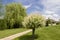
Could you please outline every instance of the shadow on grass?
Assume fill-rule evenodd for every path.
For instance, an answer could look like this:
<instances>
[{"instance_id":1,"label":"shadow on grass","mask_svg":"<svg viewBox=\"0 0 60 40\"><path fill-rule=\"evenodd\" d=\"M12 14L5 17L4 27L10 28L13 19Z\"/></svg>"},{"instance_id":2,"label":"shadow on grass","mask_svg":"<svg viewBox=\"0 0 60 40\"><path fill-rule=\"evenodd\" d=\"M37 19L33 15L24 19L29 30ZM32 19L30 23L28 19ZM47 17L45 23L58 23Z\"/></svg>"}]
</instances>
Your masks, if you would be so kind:
<instances>
[{"instance_id":1,"label":"shadow on grass","mask_svg":"<svg viewBox=\"0 0 60 40\"><path fill-rule=\"evenodd\" d=\"M20 40L33 40L38 38L38 35L34 35L34 39L32 36L33 35L24 35L24 36L17 38Z\"/></svg>"}]
</instances>

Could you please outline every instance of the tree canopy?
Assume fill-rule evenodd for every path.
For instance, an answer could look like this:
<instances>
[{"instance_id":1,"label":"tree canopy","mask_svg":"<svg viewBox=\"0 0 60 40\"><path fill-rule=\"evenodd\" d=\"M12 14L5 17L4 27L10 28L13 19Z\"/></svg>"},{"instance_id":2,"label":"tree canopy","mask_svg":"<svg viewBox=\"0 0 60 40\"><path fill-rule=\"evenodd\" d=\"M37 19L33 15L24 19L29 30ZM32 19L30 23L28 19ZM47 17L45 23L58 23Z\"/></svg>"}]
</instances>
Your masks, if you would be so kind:
<instances>
[{"instance_id":1,"label":"tree canopy","mask_svg":"<svg viewBox=\"0 0 60 40\"><path fill-rule=\"evenodd\" d=\"M7 23L7 24L9 27L10 28L14 27L18 27L22 25L21 23L23 19L27 14L26 13L26 9L20 4L14 3L10 3L12 4L7 4L5 8L6 12L5 19Z\"/></svg>"},{"instance_id":2,"label":"tree canopy","mask_svg":"<svg viewBox=\"0 0 60 40\"><path fill-rule=\"evenodd\" d=\"M26 17L25 18L23 22L23 24L25 27L32 28L40 26L45 25L45 20L44 16L43 16L39 14L32 14Z\"/></svg>"}]
</instances>

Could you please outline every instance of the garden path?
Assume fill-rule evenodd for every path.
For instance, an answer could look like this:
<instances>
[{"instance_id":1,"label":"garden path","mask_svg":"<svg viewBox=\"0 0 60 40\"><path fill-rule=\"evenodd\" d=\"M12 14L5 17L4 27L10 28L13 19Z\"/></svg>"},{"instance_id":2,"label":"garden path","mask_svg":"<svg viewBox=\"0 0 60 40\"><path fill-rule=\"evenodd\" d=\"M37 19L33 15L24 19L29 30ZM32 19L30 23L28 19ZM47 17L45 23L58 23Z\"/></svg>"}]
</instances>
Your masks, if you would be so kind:
<instances>
[{"instance_id":1,"label":"garden path","mask_svg":"<svg viewBox=\"0 0 60 40\"><path fill-rule=\"evenodd\" d=\"M20 33L18 33L13 35L0 39L1 40L13 40L13 39L24 35L32 31L31 29Z\"/></svg>"}]
</instances>

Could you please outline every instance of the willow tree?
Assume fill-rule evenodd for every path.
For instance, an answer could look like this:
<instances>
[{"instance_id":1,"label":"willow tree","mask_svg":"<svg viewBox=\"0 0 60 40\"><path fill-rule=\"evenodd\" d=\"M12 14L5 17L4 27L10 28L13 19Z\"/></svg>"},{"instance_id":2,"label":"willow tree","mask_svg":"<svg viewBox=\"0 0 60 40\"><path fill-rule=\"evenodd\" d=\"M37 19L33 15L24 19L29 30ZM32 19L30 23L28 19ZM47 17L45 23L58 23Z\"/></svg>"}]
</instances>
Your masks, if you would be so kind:
<instances>
[{"instance_id":1,"label":"willow tree","mask_svg":"<svg viewBox=\"0 0 60 40\"><path fill-rule=\"evenodd\" d=\"M22 24L22 21L23 19L26 15L26 9L20 4L14 3L10 3L12 4L7 4L5 8L6 12L5 19L7 23L7 26L8 24L9 28L13 28L14 27L15 28L20 26L21 28Z\"/></svg>"},{"instance_id":2,"label":"willow tree","mask_svg":"<svg viewBox=\"0 0 60 40\"><path fill-rule=\"evenodd\" d=\"M31 28L32 30L32 34L34 38L35 28L36 28L40 26L46 25L45 24L45 20L44 16L43 16L39 14L32 14L24 18L24 21L22 22L23 26L27 28Z\"/></svg>"}]
</instances>

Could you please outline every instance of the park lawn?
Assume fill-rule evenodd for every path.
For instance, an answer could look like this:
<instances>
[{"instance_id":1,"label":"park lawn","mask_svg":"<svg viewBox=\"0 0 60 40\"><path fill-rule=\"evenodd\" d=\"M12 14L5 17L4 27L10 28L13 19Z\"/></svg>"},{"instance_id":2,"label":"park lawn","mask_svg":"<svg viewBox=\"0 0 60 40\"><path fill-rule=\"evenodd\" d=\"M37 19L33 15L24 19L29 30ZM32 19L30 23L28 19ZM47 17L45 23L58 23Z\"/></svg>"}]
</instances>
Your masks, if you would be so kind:
<instances>
[{"instance_id":1,"label":"park lawn","mask_svg":"<svg viewBox=\"0 0 60 40\"><path fill-rule=\"evenodd\" d=\"M24 28L14 28L16 29L12 29L0 30L0 39L11 35L22 32L22 31L26 31L28 29Z\"/></svg>"},{"instance_id":2,"label":"park lawn","mask_svg":"<svg viewBox=\"0 0 60 40\"><path fill-rule=\"evenodd\" d=\"M60 40L60 25L56 25L58 26L52 26L40 28L36 29L35 36L35 37L36 38L32 39L31 33L32 34L31 32L25 35L14 39L14 40Z\"/></svg>"}]
</instances>

